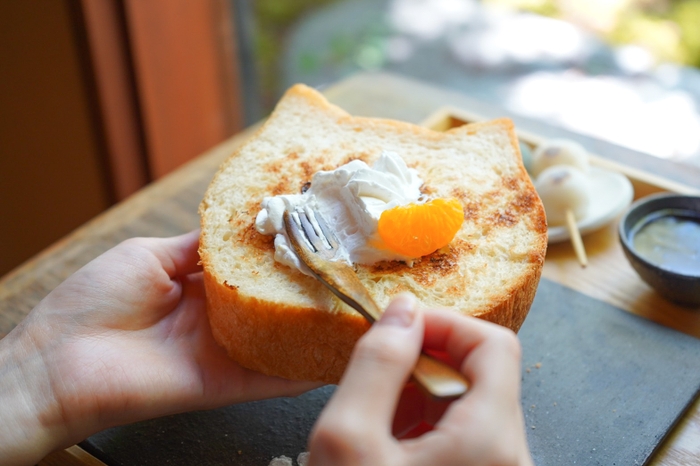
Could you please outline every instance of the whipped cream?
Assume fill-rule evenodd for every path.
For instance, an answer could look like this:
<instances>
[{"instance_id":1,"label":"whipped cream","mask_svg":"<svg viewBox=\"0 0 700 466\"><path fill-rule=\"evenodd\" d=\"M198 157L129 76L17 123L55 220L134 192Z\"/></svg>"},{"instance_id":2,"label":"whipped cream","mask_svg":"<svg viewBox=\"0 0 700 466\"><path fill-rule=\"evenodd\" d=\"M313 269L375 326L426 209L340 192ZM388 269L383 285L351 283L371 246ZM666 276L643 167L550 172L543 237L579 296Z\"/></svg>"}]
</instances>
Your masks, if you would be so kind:
<instances>
[{"instance_id":1,"label":"whipped cream","mask_svg":"<svg viewBox=\"0 0 700 466\"><path fill-rule=\"evenodd\" d=\"M320 171L313 175L310 188L301 194L282 195L263 198L262 209L256 217L256 228L261 234L275 235L275 260L308 274L308 269L303 265L291 246L283 222L284 210L291 212L299 208L310 208L321 214L328 226L336 235L341 247L337 259L351 263L370 264L385 260L395 260L410 261L414 258L401 255L386 248L377 231L378 220L383 211L399 206L423 201L420 190L423 183L416 170L407 167L403 159L393 152L385 151L372 167L357 159L330 171Z\"/></svg>"}]
</instances>

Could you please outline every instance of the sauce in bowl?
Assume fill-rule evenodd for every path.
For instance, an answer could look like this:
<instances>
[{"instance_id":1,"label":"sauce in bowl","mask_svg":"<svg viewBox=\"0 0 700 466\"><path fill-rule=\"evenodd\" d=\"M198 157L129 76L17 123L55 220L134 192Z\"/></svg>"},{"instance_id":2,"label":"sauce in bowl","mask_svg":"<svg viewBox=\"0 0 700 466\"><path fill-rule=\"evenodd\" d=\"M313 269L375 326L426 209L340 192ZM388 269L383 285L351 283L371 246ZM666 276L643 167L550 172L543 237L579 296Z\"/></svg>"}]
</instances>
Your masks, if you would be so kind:
<instances>
[{"instance_id":1,"label":"sauce in bowl","mask_svg":"<svg viewBox=\"0 0 700 466\"><path fill-rule=\"evenodd\" d=\"M679 274L695 276L700 275L700 218L694 212L672 209L668 209L655 212L641 220L635 227L631 233L631 244L637 254L649 262L662 268Z\"/></svg>"}]
</instances>

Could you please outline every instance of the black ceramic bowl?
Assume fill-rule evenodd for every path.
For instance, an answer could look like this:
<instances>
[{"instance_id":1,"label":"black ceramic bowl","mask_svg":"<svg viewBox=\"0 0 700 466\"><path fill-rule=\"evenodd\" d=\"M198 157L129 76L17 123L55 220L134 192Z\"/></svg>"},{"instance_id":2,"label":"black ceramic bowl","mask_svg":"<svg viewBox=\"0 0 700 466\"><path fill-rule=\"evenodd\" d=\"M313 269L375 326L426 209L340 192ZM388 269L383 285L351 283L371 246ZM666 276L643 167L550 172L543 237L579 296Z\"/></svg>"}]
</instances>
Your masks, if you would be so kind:
<instances>
[{"instance_id":1,"label":"black ceramic bowl","mask_svg":"<svg viewBox=\"0 0 700 466\"><path fill-rule=\"evenodd\" d=\"M661 266L642 255L635 248L635 236L642 228L661 217L669 215L700 223L700 196L693 196L669 194L660 194L645 197L632 204L620 221L619 228L619 236L625 254L632 266L642 279L664 297L674 302L687 306L700 308L700 272L696 266L691 270L686 269L680 272L668 264ZM691 240L700 241L700 237Z\"/></svg>"}]
</instances>

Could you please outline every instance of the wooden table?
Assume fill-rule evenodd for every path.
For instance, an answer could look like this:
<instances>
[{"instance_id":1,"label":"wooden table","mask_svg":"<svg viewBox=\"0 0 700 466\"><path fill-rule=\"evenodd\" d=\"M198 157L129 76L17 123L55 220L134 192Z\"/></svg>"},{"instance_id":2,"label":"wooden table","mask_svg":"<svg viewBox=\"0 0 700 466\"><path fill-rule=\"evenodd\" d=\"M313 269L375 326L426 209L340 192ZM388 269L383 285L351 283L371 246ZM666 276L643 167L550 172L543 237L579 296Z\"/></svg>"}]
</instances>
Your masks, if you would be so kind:
<instances>
[{"instance_id":1,"label":"wooden table","mask_svg":"<svg viewBox=\"0 0 700 466\"><path fill-rule=\"evenodd\" d=\"M124 239L135 236L168 236L190 231L198 226L197 206L218 165L253 133L252 128L219 145L170 175L149 186L86 224L7 275L0 280L0 337L5 335L52 289L85 263ZM466 96L388 74L365 74L356 76L326 89L324 93L333 102L355 115L394 118L417 123L422 122L438 108L449 105L470 110L486 117L512 116L518 128L546 137L567 137L581 141L592 151L616 162L644 170L688 186L697 186L700 179L700 169L664 161L527 119L515 117L502 109L474 100ZM654 458L651 464L668 466L700 464L700 401L697 400ZM584 292L593 293L580 278L579 268L568 263L566 246L555 246L548 253L544 276ZM646 317L700 338L700 312L673 307L670 313L655 313L652 306L646 306L641 313ZM633 312L633 298L616 293L602 293L598 298Z\"/></svg>"}]
</instances>

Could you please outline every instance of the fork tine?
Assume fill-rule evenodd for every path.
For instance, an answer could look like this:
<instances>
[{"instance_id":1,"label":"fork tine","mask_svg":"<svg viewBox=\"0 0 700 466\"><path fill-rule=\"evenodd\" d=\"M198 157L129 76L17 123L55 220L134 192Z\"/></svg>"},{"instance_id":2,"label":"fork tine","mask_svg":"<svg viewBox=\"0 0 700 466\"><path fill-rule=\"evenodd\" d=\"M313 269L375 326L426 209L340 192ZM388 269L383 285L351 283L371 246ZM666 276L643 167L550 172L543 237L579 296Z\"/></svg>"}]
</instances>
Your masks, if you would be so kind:
<instances>
[{"instance_id":1,"label":"fork tine","mask_svg":"<svg viewBox=\"0 0 700 466\"><path fill-rule=\"evenodd\" d=\"M327 244L330 249L336 249L340 246L335 235L330 229L321 215L316 216L314 211L311 211L312 215L314 215L315 220L321 231L321 235Z\"/></svg>"},{"instance_id":2,"label":"fork tine","mask_svg":"<svg viewBox=\"0 0 700 466\"><path fill-rule=\"evenodd\" d=\"M330 250L338 250L339 244L334 233L330 229L321 215L311 208L305 207L303 211L299 210L299 218L308 239L313 245L317 252L323 249Z\"/></svg>"},{"instance_id":3,"label":"fork tine","mask_svg":"<svg viewBox=\"0 0 700 466\"><path fill-rule=\"evenodd\" d=\"M312 244L315 251L318 252L326 248L325 246L320 238L313 225L309 217L308 213L304 210L298 210L298 215L301 223L302 229L308 241Z\"/></svg>"},{"instance_id":4,"label":"fork tine","mask_svg":"<svg viewBox=\"0 0 700 466\"><path fill-rule=\"evenodd\" d=\"M291 212L285 212L285 217L287 216L291 217L291 221L287 222L288 229L294 237L297 244L301 245L303 244L308 249L313 252L317 252L313 245L308 238L302 227L302 222L298 211L293 211Z\"/></svg>"}]
</instances>

